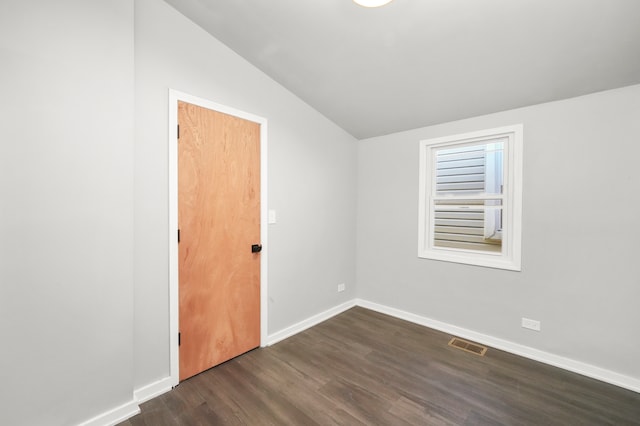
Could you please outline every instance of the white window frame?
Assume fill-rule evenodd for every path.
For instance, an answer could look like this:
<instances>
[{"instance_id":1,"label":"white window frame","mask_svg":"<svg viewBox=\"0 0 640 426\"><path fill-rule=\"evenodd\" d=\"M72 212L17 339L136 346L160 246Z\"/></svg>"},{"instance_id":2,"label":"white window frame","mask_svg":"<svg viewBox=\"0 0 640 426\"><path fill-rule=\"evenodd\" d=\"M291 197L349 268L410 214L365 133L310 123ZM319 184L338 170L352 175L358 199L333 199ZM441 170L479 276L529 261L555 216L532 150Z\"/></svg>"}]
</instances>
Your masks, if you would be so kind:
<instances>
[{"instance_id":1,"label":"white window frame","mask_svg":"<svg viewBox=\"0 0 640 426\"><path fill-rule=\"evenodd\" d=\"M423 258L517 271L521 270L522 194L523 144L523 124L514 125L424 140L420 141L419 182L419 238L418 257ZM455 248L435 247L433 243L434 218L435 214L434 201L435 194L436 150L440 148L481 142L485 140L489 142L499 138L506 138L503 161L504 179L503 197L485 196L489 199L502 198L503 204L503 218L502 249L501 253L493 253ZM483 195L476 197L482 199Z\"/></svg>"}]
</instances>

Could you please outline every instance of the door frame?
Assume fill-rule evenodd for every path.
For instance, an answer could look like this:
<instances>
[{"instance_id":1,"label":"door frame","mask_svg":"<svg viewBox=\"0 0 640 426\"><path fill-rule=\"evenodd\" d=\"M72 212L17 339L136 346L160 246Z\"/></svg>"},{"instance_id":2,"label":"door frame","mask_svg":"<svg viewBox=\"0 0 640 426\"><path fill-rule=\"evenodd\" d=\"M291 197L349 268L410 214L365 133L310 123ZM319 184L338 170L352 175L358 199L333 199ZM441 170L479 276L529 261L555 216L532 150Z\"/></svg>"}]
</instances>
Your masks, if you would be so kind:
<instances>
[{"instance_id":1,"label":"door frame","mask_svg":"<svg viewBox=\"0 0 640 426\"><path fill-rule=\"evenodd\" d=\"M169 245L169 342L171 386L176 386L179 382L179 351L178 344L179 322L179 262L177 237L178 223L178 136L177 132L178 120L178 102L181 101L254 122L260 125L260 230L262 248L260 266L260 346L264 347L267 343L267 307L268 247L267 240L268 229L267 164L267 119L256 115L175 90L169 88L169 118L168 122L169 172L169 227L168 231Z\"/></svg>"}]
</instances>

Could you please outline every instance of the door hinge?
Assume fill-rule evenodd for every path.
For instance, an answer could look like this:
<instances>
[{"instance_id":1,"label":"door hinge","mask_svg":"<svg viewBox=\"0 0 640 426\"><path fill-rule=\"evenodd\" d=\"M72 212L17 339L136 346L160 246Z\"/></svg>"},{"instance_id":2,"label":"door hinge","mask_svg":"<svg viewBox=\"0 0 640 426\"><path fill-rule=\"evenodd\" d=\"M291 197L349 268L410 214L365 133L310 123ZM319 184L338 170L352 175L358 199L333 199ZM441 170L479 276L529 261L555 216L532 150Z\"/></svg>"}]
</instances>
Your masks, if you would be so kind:
<instances>
[{"instance_id":1,"label":"door hinge","mask_svg":"<svg viewBox=\"0 0 640 426\"><path fill-rule=\"evenodd\" d=\"M178 124L177 126L177 139L181 138L180 137L180 128Z\"/></svg>"},{"instance_id":2,"label":"door hinge","mask_svg":"<svg viewBox=\"0 0 640 426\"><path fill-rule=\"evenodd\" d=\"M180 241L180 229L178 229L177 232L177 240L179 244Z\"/></svg>"},{"instance_id":3,"label":"door hinge","mask_svg":"<svg viewBox=\"0 0 640 426\"><path fill-rule=\"evenodd\" d=\"M181 334L179 331L178 336L178 344L180 347L181 343Z\"/></svg>"}]
</instances>

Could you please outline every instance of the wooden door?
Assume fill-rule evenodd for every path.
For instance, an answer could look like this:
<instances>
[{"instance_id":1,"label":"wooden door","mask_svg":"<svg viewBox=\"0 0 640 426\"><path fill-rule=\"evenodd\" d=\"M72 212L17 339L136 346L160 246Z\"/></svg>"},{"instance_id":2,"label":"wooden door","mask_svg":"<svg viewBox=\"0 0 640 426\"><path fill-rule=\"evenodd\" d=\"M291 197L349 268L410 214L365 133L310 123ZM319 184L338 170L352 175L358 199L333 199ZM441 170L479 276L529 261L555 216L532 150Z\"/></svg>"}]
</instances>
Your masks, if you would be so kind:
<instances>
[{"instance_id":1,"label":"wooden door","mask_svg":"<svg viewBox=\"0 0 640 426\"><path fill-rule=\"evenodd\" d=\"M260 124L183 102L179 102L178 111L179 132L178 149L178 208L179 238L179 379L183 380L259 346L260 342L260 254L252 252L252 244L260 244Z\"/></svg>"}]
</instances>

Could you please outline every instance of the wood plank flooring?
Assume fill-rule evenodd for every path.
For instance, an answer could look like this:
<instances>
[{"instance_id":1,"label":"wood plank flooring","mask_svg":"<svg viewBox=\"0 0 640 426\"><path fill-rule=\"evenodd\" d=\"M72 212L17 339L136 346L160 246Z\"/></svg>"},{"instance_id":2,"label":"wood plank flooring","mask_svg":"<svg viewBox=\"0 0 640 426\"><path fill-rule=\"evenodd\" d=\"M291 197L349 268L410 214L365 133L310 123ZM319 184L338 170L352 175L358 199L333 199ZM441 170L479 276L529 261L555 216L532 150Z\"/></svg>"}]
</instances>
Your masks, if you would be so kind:
<instances>
[{"instance_id":1,"label":"wood plank flooring","mask_svg":"<svg viewBox=\"0 0 640 426\"><path fill-rule=\"evenodd\" d=\"M199 425L620 425L640 425L640 394L553 367L490 348L483 358L448 346L450 335L361 308L354 308L323 323L270 347L257 349L182 382L177 388L141 405L142 413L120 424L126 426Z\"/></svg>"}]
</instances>

